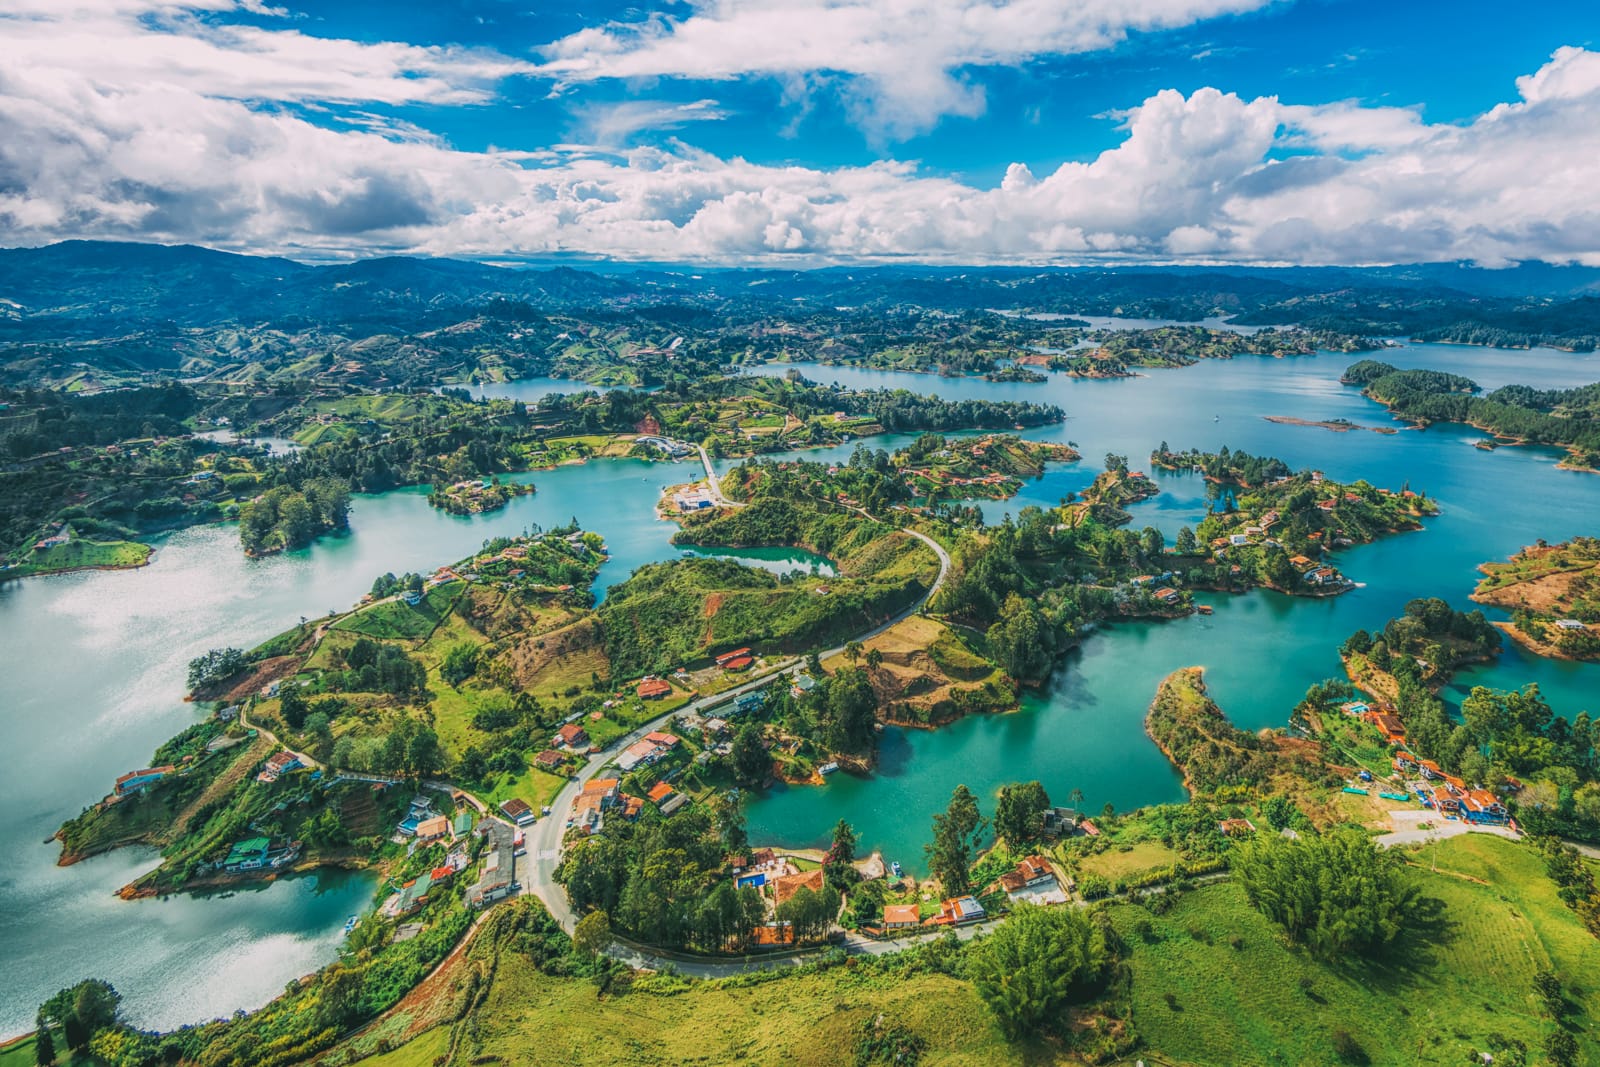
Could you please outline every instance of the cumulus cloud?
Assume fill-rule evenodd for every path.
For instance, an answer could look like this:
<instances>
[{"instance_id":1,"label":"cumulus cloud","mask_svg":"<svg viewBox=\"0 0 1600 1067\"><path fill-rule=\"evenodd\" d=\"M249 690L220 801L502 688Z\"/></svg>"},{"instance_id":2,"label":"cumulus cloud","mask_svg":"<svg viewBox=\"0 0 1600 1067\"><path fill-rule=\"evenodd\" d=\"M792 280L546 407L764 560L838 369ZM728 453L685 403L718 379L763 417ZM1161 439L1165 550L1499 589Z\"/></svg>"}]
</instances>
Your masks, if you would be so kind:
<instances>
[{"instance_id":1,"label":"cumulus cloud","mask_svg":"<svg viewBox=\"0 0 1600 1067\"><path fill-rule=\"evenodd\" d=\"M974 116L983 113L983 90L962 76L963 69L1015 65L1040 57L1082 53L1113 47L1132 33L1167 29L1266 7L1268 0L965 0L694 0L688 17L677 19L654 13L640 19L585 29L546 46L542 72L568 85L604 79L658 78L727 79L748 75L788 76L829 71L853 78L845 93L862 119L876 129L898 135L920 132L945 115Z\"/></svg>"},{"instance_id":2,"label":"cumulus cloud","mask_svg":"<svg viewBox=\"0 0 1600 1067\"><path fill-rule=\"evenodd\" d=\"M1214 88L1158 92L1124 112L1121 142L1097 157L1039 174L1013 163L997 185L978 187L892 160L852 167L774 166L709 154L685 144L625 148L633 131L685 124L718 111L714 102L652 103L593 113L590 144L517 153L460 151L418 127L357 112L336 129L312 121L319 103L376 104L399 99L471 105L519 64L503 57L385 44L314 40L293 32L191 22L198 5L141 0L60 0L83 9L70 33L96 21L122 27L147 55L115 55L103 44L87 51L10 49L0 55L0 234L16 245L80 236L145 239L323 256L399 251L500 258L565 253L684 261L816 263L905 259L954 262L1196 261L1350 263L1467 259L1490 263L1532 258L1600 264L1600 209L1592 194L1600 141L1600 53L1565 48L1517 84L1518 96L1465 124L1428 124L1413 110L1243 97ZM47 38L43 0L7 0L0 27Z\"/></svg>"}]
</instances>

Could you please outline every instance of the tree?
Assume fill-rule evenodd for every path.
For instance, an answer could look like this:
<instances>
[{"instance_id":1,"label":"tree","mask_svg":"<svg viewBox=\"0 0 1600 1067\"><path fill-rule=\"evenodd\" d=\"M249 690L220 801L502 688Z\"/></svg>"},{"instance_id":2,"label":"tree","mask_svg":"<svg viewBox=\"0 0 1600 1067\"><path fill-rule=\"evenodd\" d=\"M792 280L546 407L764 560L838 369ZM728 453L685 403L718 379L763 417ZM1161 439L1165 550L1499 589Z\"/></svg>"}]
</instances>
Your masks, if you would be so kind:
<instances>
[{"instance_id":1,"label":"tree","mask_svg":"<svg viewBox=\"0 0 1600 1067\"><path fill-rule=\"evenodd\" d=\"M289 729L298 732L305 726L309 705L300 687L291 680L287 680L280 686L280 698L279 717Z\"/></svg>"},{"instance_id":2,"label":"tree","mask_svg":"<svg viewBox=\"0 0 1600 1067\"><path fill-rule=\"evenodd\" d=\"M49 1026L41 1022L38 1028L35 1047L35 1063L41 1067L48 1067L54 1063L56 1056L52 1034Z\"/></svg>"},{"instance_id":3,"label":"tree","mask_svg":"<svg viewBox=\"0 0 1600 1067\"><path fill-rule=\"evenodd\" d=\"M1050 806L1048 795L1039 781L1003 786L995 807L994 826L996 835L1015 849L1037 839L1043 828L1043 814Z\"/></svg>"},{"instance_id":4,"label":"tree","mask_svg":"<svg viewBox=\"0 0 1600 1067\"><path fill-rule=\"evenodd\" d=\"M121 996L110 983L96 979L89 979L78 984L74 989L73 1004L73 1013L79 1021L85 1025L91 1033L113 1025L117 1022Z\"/></svg>"},{"instance_id":5,"label":"tree","mask_svg":"<svg viewBox=\"0 0 1600 1067\"><path fill-rule=\"evenodd\" d=\"M1281 831L1289 826L1299 812L1291 800L1281 795L1273 795L1261 804L1262 812L1270 826L1275 830Z\"/></svg>"},{"instance_id":6,"label":"tree","mask_svg":"<svg viewBox=\"0 0 1600 1067\"><path fill-rule=\"evenodd\" d=\"M1576 1038L1569 1032L1563 1029L1557 1029L1549 1034L1544 1041L1544 1052L1552 1067L1575 1067L1579 1062L1580 1051Z\"/></svg>"},{"instance_id":7,"label":"tree","mask_svg":"<svg viewBox=\"0 0 1600 1067\"><path fill-rule=\"evenodd\" d=\"M1066 1007L1082 997L1103 974L1109 955L1103 929L1080 908L1050 908L1022 905L994 932L979 939L968 953L967 972L977 991L1009 1035L1018 1037L1059 1027Z\"/></svg>"},{"instance_id":8,"label":"tree","mask_svg":"<svg viewBox=\"0 0 1600 1067\"><path fill-rule=\"evenodd\" d=\"M992 652L1009 675L1021 681L1043 680L1054 664L1057 645L1057 629L1039 608L1036 602L1013 593L1006 598L1000 609L998 620L990 627L986 635Z\"/></svg>"},{"instance_id":9,"label":"tree","mask_svg":"<svg viewBox=\"0 0 1600 1067\"><path fill-rule=\"evenodd\" d=\"M1239 845L1232 864L1235 875L1251 904L1318 955L1329 958L1355 952L1377 953L1392 943L1422 912L1422 897L1397 851L1380 849L1358 830L1346 828L1293 840L1277 836L1261 836Z\"/></svg>"},{"instance_id":10,"label":"tree","mask_svg":"<svg viewBox=\"0 0 1600 1067\"><path fill-rule=\"evenodd\" d=\"M207 687L225 680L242 670L246 664L246 656L242 650L232 647L211 650L189 661L187 677L188 685L191 691Z\"/></svg>"},{"instance_id":11,"label":"tree","mask_svg":"<svg viewBox=\"0 0 1600 1067\"><path fill-rule=\"evenodd\" d=\"M843 891L859 880L859 873L853 866L858 839L856 833L847 821L840 819L833 830L830 847L824 857L823 864L828 884Z\"/></svg>"},{"instance_id":12,"label":"tree","mask_svg":"<svg viewBox=\"0 0 1600 1067\"><path fill-rule=\"evenodd\" d=\"M1198 554L1198 543L1193 530L1187 526L1182 526L1179 531L1176 539L1175 550L1178 555L1189 556Z\"/></svg>"},{"instance_id":13,"label":"tree","mask_svg":"<svg viewBox=\"0 0 1600 1067\"><path fill-rule=\"evenodd\" d=\"M848 753L859 752L870 748L875 732L877 700L866 672L854 667L840 671L827 682L824 718L824 742L832 751Z\"/></svg>"},{"instance_id":14,"label":"tree","mask_svg":"<svg viewBox=\"0 0 1600 1067\"><path fill-rule=\"evenodd\" d=\"M864 659L866 666L870 669L875 669L879 667L884 659L881 650L875 646L867 650Z\"/></svg>"},{"instance_id":15,"label":"tree","mask_svg":"<svg viewBox=\"0 0 1600 1067\"><path fill-rule=\"evenodd\" d=\"M963 783L955 788L946 811L934 816L934 837L932 843L925 846L932 874L939 880L947 896L958 896L971 892L970 870L979 837L984 826L975 797Z\"/></svg>"},{"instance_id":16,"label":"tree","mask_svg":"<svg viewBox=\"0 0 1600 1067\"><path fill-rule=\"evenodd\" d=\"M577 922L572 939L574 948L583 955L591 959L595 958L609 946L612 940L611 927L609 917L605 911L596 910L591 912Z\"/></svg>"},{"instance_id":17,"label":"tree","mask_svg":"<svg viewBox=\"0 0 1600 1067\"><path fill-rule=\"evenodd\" d=\"M763 745L761 728L755 723L746 723L735 736L731 756L735 778L746 785L758 785L765 781L771 770L771 759Z\"/></svg>"},{"instance_id":18,"label":"tree","mask_svg":"<svg viewBox=\"0 0 1600 1067\"><path fill-rule=\"evenodd\" d=\"M447 652L440 669L441 678L454 687L458 687L476 672L479 664L479 654L477 646L467 640L452 645Z\"/></svg>"}]
</instances>

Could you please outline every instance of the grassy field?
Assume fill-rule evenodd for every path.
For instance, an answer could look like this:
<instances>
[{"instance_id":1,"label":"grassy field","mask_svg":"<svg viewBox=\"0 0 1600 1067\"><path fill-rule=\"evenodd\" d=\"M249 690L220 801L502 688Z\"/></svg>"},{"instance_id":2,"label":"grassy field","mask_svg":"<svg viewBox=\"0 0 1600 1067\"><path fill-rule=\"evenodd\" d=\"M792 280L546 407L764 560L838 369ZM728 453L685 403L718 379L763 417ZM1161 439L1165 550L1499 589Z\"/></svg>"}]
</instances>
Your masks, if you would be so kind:
<instances>
[{"instance_id":1,"label":"grassy field","mask_svg":"<svg viewBox=\"0 0 1600 1067\"><path fill-rule=\"evenodd\" d=\"M1158 841L1144 841L1125 847L1116 847L1101 853L1086 857L1077 863L1081 873L1098 875L1112 881L1132 873L1158 868L1169 867L1182 858L1177 852Z\"/></svg>"},{"instance_id":2,"label":"grassy field","mask_svg":"<svg viewBox=\"0 0 1600 1067\"><path fill-rule=\"evenodd\" d=\"M1132 948L1134 1023L1150 1048L1181 1064L1336 1064L1331 1035L1345 1029L1375 1064L1462 1064L1472 1052L1504 1049L1507 1037L1536 1050L1553 1025L1541 1016L1530 986L1534 972L1547 967L1580 989L1573 1020L1584 1027L1600 1013L1600 995L1589 976L1600 974L1600 945L1557 898L1533 848L1478 834L1445 841L1438 848L1438 873L1420 873L1426 894L1444 901L1450 927L1441 936L1416 939L1392 962L1379 965L1350 960L1328 966L1285 944L1278 929L1248 906L1240 889L1228 883L1206 886L1184 896L1165 915L1155 916L1142 906L1120 905L1111 910L1116 927ZM1586 1040L1584 1062L1598 1062L1600 1044Z\"/></svg>"},{"instance_id":3,"label":"grassy field","mask_svg":"<svg viewBox=\"0 0 1600 1067\"><path fill-rule=\"evenodd\" d=\"M0 1048L0 1067L35 1067L36 1060L35 1047L35 1040L31 1035L16 1042ZM89 1055L68 1056L57 1036L58 1057L55 1063L60 1067L99 1067L101 1061Z\"/></svg>"},{"instance_id":4,"label":"grassy field","mask_svg":"<svg viewBox=\"0 0 1600 1067\"><path fill-rule=\"evenodd\" d=\"M468 1039L450 1062L467 1063L482 1052L507 1065L582 1064L676 1065L745 1062L753 1064L832 1065L851 1062L858 1028L881 1011L888 1022L906 1026L928 1042L923 1064L988 1065L1064 1062L1043 1047L1014 1047L1004 1038L969 985L946 976L858 976L845 969L735 988L709 982L671 995L635 991L621 997L600 998L588 982L545 977L529 968L502 963L487 1002L474 1016L475 1043ZM447 1030L438 1028L394 1052L361 1061L374 1067L431 1067L448 1047Z\"/></svg>"},{"instance_id":5,"label":"grassy field","mask_svg":"<svg viewBox=\"0 0 1600 1067\"><path fill-rule=\"evenodd\" d=\"M16 570L21 575L54 572L85 568L130 568L146 564L152 552L150 546L137 542L119 541L103 542L75 539L63 544L41 551L35 550Z\"/></svg>"}]
</instances>

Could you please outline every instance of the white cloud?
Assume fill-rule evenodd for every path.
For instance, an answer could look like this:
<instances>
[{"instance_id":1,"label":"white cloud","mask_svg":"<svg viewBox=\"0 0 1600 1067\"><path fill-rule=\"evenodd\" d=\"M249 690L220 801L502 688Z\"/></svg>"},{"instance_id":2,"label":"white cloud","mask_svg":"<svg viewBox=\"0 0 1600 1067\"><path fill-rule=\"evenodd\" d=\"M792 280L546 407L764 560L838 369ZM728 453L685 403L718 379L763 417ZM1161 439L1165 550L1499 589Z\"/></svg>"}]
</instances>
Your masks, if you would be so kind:
<instances>
[{"instance_id":1,"label":"white cloud","mask_svg":"<svg viewBox=\"0 0 1600 1067\"><path fill-rule=\"evenodd\" d=\"M137 238L315 255L399 251L493 257L573 252L622 258L793 263L901 259L962 262L1069 262L1131 260L1345 263L1470 259L1493 263L1529 258L1600 263L1600 205L1593 193L1600 150L1600 53L1565 48L1518 84L1520 96L1463 125L1427 124L1412 110L1248 99L1215 89L1159 92L1122 114L1126 137L1100 156L1037 175L1015 163L996 187L977 187L894 161L834 169L764 165L711 155L684 144L622 150L630 133L700 119L718 110L711 100L674 105L645 102L592 115L591 143L515 153L457 151L424 130L363 112L360 106L403 100L471 104L519 64L500 56L343 41L189 21L196 8L136 0L76 0L85 13L55 33L126 32L127 48L86 40L81 54L52 40L38 0L3 0L0 28L46 46L0 52L0 233L17 245L73 237ZM324 100L352 104L344 129L328 129L304 117Z\"/></svg>"},{"instance_id":2,"label":"white cloud","mask_svg":"<svg viewBox=\"0 0 1600 1067\"><path fill-rule=\"evenodd\" d=\"M727 117L728 113L713 99L702 99L693 102L681 103L647 100L631 100L610 104L581 106L575 112L582 135L596 144L615 147L625 143L637 133L648 130L675 130L693 122L716 121Z\"/></svg>"},{"instance_id":3,"label":"white cloud","mask_svg":"<svg viewBox=\"0 0 1600 1067\"><path fill-rule=\"evenodd\" d=\"M751 75L787 76L830 71L856 78L848 93L862 119L883 132L905 136L928 128L944 115L973 116L983 113L982 90L961 76L962 69L1014 65L1039 57L1081 53L1113 47L1133 33L1168 29L1267 6L1270 0L828 0L694 0L690 15L679 20L655 13L638 20L585 29L546 46L543 72L568 85L598 80L668 77L716 80Z\"/></svg>"}]
</instances>

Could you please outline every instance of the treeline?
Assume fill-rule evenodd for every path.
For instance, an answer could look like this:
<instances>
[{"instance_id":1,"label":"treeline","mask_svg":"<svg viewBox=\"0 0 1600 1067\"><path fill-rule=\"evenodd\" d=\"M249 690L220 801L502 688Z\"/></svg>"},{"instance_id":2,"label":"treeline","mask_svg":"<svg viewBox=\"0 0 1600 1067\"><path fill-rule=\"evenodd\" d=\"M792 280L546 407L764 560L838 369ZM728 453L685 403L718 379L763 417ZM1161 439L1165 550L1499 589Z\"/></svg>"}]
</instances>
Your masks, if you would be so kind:
<instances>
[{"instance_id":1,"label":"treeline","mask_svg":"<svg viewBox=\"0 0 1600 1067\"><path fill-rule=\"evenodd\" d=\"M84 394L30 388L22 390L0 389L0 400L11 407L0 411L0 447L10 457L23 458L65 447L100 446L137 438L186 435L189 431L182 422L196 413L201 405L194 393L186 384L173 383L157 386Z\"/></svg>"}]
</instances>

